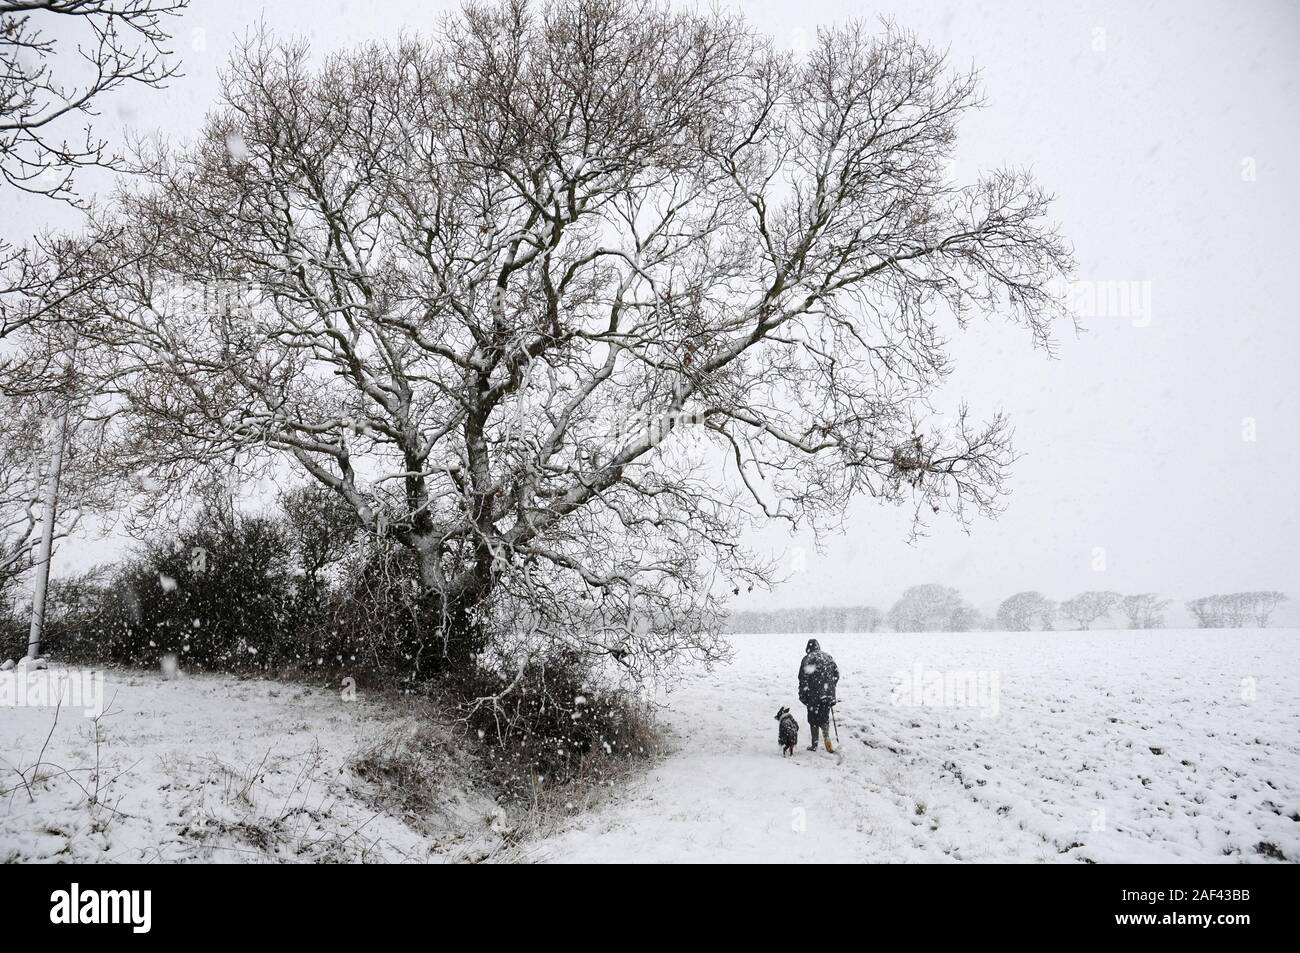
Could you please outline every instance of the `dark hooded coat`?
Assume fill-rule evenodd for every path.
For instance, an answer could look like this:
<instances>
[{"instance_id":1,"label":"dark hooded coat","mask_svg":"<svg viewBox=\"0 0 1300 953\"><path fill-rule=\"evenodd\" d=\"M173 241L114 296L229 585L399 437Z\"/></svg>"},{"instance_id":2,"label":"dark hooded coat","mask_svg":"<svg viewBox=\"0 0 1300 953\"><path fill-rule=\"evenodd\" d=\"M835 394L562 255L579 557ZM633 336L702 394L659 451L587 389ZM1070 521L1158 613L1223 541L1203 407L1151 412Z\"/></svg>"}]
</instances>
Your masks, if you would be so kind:
<instances>
[{"instance_id":1,"label":"dark hooded coat","mask_svg":"<svg viewBox=\"0 0 1300 953\"><path fill-rule=\"evenodd\" d=\"M799 674L799 700L810 710L810 718L814 712L827 713L836 702L836 687L839 676L838 668L832 656L821 650L819 643L815 639L808 642L808 650L800 665Z\"/></svg>"}]
</instances>

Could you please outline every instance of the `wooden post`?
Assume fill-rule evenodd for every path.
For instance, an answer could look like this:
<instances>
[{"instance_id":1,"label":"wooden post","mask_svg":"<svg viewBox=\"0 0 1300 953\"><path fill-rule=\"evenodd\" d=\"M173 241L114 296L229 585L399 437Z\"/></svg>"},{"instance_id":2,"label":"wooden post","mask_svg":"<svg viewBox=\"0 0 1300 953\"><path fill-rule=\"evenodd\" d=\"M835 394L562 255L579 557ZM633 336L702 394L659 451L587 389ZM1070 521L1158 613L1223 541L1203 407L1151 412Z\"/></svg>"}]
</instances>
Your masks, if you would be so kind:
<instances>
[{"instance_id":1,"label":"wooden post","mask_svg":"<svg viewBox=\"0 0 1300 953\"><path fill-rule=\"evenodd\" d=\"M26 657L33 659L39 657L44 623L46 601L55 527L63 455L69 416L65 413L60 417L56 426L55 441L44 491L44 507L42 533L38 550L30 632Z\"/></svg>"}]
</instances>

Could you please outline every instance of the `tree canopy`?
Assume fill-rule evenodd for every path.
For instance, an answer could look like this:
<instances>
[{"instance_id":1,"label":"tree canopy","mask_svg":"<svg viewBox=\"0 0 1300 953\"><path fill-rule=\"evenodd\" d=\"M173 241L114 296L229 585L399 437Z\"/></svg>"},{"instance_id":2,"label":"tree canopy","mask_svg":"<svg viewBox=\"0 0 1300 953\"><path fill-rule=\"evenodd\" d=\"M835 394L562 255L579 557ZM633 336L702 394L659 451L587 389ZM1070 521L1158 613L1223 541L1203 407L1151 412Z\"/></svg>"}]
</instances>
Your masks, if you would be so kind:
<instances>
[{"instance_id":1,"label":"tree canopy","mask_svg":"<svg viewBox=\"0 0 1300 953\"><path fill-rule=\"evenodd\" d=\"M949 370L943 330L992 314L1017 323L1045 347L1060 304L1050 288L1071 266L1069 250L1048 218L1049 196L1021 169L996 169L965 185L949 177L960 117L980 104L979 80L901 28L854 23L824 31L802 61L781 53L737 17L623 0L471 5L432 36L364 46L313 63L306 46L256 35L236 54L198 142L154 156L148 183L125 191L103 223L122 266L85 296L85 333L97 348L96 408L113 423L124 469L176 487L212 460L240 466L278 454L345 501L366 531L409 550L427 598L431 637L454 664L480 650L494 615L645 672L682 655L715 658L722 596L771 576L739 543L749 521L773 519L822 527L859 493L964 520L996 511L1012 452L1005 418L933 417L928 401Z\"/></svg>"}]
</instances>

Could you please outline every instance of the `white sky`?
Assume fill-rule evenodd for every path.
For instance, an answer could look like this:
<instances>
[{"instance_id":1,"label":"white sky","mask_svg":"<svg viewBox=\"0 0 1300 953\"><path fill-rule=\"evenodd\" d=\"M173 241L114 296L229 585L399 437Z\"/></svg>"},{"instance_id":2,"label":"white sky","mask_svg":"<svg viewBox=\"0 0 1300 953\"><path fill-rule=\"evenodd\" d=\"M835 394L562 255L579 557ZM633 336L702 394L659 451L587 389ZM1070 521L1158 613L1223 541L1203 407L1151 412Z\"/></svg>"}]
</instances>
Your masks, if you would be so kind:
<instances>
[{"instance_id":1,"label":"white sky","mask_svg":"<svg viewBox=\"0 0 1300 953\"><path fill-rule=\"evenodd\" d=\"M1300 215L1300 6L1290 2L1152 3L945 2L938 0L867 3L774 0L738 4L754 24L788 47L806 43L818 26L851 17L889 16L983 71L989 107L965 121L958 150L960 178L1002 163L1028 166L1058 198L1057 215L1076 252L1082 281L1150 283L1149 316L1089 318L1079 339L1063 326L1059 360L1048 360L1015 328L980 324L952 342L957 365L948 398L967 397L977 417L1000 407L1011 413L1023 458L1014 471L1009 509L998 522L978 522L969 536L941 522L922 541L907 545L907 514L861 501L851 509L848 534L828 539L775 593L749 596L737 608L868 602L887 607L907 585L936 580L957 586L984 609L1018 589L1037 588L1058 599L1089 588L1160 592L1179 600L1222 590L1279 588L1300 599L1297 504L1300 464L1300 395L1294 378L1300 335L1294 284ZM100 129L115 136L123 126L183 137L196 133L234 36L262 19L273 31L307 36L321 52L424 28L453 4L434 0L276 0L195 0L175 36L186 75L164 91L126 92L107 102ZM0 226L11 237L35 223L66 219L49 205L13 202L9 193ZM106 555L103 544L82 544L69 562L88 563ZM763 547L809 547L781 531L762 535ZM1243 419L1254 419L1255 440L1243 440ZM1105 570L1093 569L1098 547L1104 548Z\"/></svg>"}]
</instances>

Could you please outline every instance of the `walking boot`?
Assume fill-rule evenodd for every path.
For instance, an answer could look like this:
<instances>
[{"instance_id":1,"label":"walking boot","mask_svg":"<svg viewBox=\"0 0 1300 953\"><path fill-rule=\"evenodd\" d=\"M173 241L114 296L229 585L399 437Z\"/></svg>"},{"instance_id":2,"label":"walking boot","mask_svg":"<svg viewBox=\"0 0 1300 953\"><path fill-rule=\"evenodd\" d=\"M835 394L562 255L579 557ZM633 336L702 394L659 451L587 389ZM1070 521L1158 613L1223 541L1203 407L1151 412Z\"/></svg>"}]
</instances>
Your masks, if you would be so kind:
<instances>
[{"instance_id":1,"label":"walking boot","mask_svg":"<svg viewBox=\"0 0 1300 953\"><path fill-rule=\"evenodd\" d=\"M825 749L828 753L834 753L831 738L829 732L823 732L823 734Z\"/></svg>"},{"instance_id":2,"label":"walking boot","mask_svg":"<svg viewBox=\"0 0 1300 953\"><path fill-rule=\"evenodd\" d=\"M811 739L811 743L807 750L812 751L816 751L818 746L818 729L816 725L810 725Z\"/></svg>"}]
</instances>

